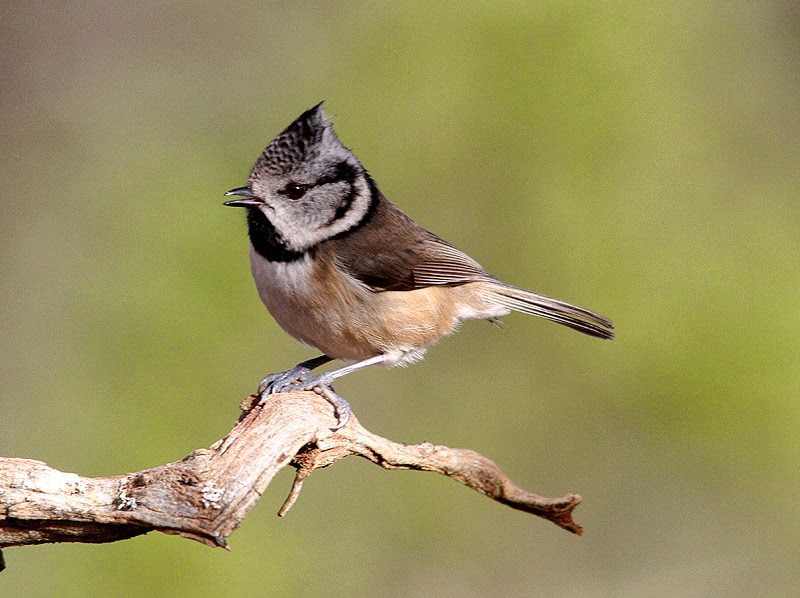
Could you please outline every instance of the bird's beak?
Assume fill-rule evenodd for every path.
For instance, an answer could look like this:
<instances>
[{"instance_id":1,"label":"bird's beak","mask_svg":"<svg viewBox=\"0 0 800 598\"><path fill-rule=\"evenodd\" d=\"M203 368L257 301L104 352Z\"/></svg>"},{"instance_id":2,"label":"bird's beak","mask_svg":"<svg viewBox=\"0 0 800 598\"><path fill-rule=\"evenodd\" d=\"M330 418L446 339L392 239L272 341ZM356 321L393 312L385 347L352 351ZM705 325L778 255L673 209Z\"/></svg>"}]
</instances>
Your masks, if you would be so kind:
<instances>
[{"instance_id":1,"label":"bird's beak","mask_svg":"<svg viewBox=\"0 0 800 598\"><path fill-rule=\"evenodd\" d=\"M224 202L224 206L239 207L254 207L265 203L260 198L256 197L250 189L246 187L235 188L228 191L223 195L228 196L239 196L244 199L237 199Z\"/></svg>"}]
</instances>

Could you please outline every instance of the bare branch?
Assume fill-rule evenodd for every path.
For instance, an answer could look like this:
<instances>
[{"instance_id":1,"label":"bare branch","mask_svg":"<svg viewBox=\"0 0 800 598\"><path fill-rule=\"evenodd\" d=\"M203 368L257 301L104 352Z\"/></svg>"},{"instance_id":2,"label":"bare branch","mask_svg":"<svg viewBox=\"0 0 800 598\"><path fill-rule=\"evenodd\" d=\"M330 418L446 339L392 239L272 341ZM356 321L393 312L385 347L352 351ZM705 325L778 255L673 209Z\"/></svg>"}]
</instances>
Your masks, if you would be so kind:
<instances>
[{"instance_id":1,"label":"bare branch","mask_svg":"<svg viewBox=\"0 0 800 598\"><path fill-rule=\"evenodd\" d=\"M297 469L295 483L279 514L284 517L298 497L304 480L316 469L327 466L349 455L359 455L387 469L409 469L441 473L509 507L540 516L574 533L583 533L570 515L582 498L572 493L557 499L540 497L514 486L494 462L471 450L450 448L426 443L411 445L396 443L368 432L353 415L347 426L333 433L329 428L335 421L329 403L312 392L274 395L262 406L251 396L243 404L244 413L232 431L208 449L198 449L180 461L137 472L111 477L89 478L53 469L40 461L0 457L0 547L67 541L99 543L126 539L154 530L183 536L214 546L227 547L226 538L236 529L279 471L290 464Z\"/></svg>"}]
</instances>

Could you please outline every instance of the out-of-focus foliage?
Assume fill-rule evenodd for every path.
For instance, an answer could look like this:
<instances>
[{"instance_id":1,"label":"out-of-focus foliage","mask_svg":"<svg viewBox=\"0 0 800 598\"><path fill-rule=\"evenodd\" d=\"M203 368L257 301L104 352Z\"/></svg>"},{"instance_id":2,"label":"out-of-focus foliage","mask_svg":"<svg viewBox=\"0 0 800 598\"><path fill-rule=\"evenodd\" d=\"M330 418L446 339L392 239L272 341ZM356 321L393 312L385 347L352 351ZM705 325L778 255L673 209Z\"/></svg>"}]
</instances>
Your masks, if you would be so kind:
<instances>
[{"instance_id":1,"label":"out-of-focus foliage","mask_svg":"<svg viewBox=\"0 0 800 598\"><path fill-rule=\"evenodd\" d=\"M386 473L355 459L314 475L287 520L273 517L291 481L288 473L277 480L232 540L232 554L157 534L107 546L63 545L7 550L0 594L11 596L291 595L418 596L788 595L797 588L798 511L794 503L800 468L800 12L792 2L616 3L507 2L147 3L6 3L0 23L0 189L0 455L37 458L86 475L115 474L171 461L224 435L237 417L237 403L265 375L314 354L285 336L262 309L250 279L243 214L221 206L223 191L241 184L265 143L303 110L325 98L342 139L361 158L388 196L424 225L460 246L505 280L590 307L615 319L619 340L605 344L542 321L512 315L503 331L472 322L410 369L365 371L337 384L368 428L400 441L430 441L473 448L497 460L520 485L551 495L577 490L586 498L576 514L587 534L580 539L538 519L503 508L443 478L415 473Z\"/></svg>"}]
</instances>

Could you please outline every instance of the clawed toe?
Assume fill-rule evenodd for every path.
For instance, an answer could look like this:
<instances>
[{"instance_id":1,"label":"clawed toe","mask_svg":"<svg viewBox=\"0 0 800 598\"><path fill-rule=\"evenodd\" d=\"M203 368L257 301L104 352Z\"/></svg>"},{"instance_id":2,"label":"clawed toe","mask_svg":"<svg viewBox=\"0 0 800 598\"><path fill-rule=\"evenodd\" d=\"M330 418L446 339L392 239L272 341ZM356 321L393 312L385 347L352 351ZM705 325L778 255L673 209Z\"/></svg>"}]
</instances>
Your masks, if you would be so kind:
<instances>
[{"instance_id":1,"label":"clawed toe","mask_svg":"<svg viewBox=\"0 0 800 598\"><path fill-rule=\"evenodd\" d=\"M312 371L305 367L298 366L289 370L269 375L262 380L259 386L259 394L260 396L285 392L290 392L294 390L303 390L307 382L313 378Z\"/></svg>"},{"instance_id":2,"label":"clawed toe","mask_svg":"<svg viewBox=\"0 0 800 598\"><path fill-rule=\"evenodd\" d=\"M347 424L350 418L351 410L349 403L339 395L333 391L332 387L328 386L323 387L316 386L313 390L331 404L334 409L335 414L337 418L337 424L329 429L333 431L339 430Z\"/></svg>"}]
</instances>

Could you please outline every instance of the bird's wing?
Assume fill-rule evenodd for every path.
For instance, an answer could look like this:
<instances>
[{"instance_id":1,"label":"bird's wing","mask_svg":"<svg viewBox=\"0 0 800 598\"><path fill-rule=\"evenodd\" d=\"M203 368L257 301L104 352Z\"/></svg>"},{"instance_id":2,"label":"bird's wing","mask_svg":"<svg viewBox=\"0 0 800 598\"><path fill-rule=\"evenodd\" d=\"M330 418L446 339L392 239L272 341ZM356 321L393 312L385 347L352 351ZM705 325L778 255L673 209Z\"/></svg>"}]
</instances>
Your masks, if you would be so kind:
<instances>
[{"instance_id":1,"label":"bird's wing","mask_svg":"<svg viewBox=\"0 0 800 598\"><path fill-rule=\"evenodd\" d=\"M367 221L343 237L331 240L326 249L339 267L374 291L408 291L432 286L457 285L478 280L492 279L477 262L455 247L420 226L380 194Z\"/></svg>"},{"instance_id":2,"label":"bird's wing","mask_svg":"<svg viewBox=\"0 0 800 598\"><path fill-rule=\"evenodd\" d=\"M347 255L339 252L339 265L352 276L366 285L374 291L410 291L436 285L457 285L478 280L484 280L489 277L481 266L469 256L433 234L426 231L426 235L410 243L402 243L400 247L388 245L378 251L355 251Z\"/></svg>"},{"instance_id":3,"label":"bird's wing","mask_svg":"<svg viewBox=\"0 0 800 598\"><path fill-rule=\"evenodd\" d=\"M431 233L428 233L428 237L421 243L421 249L419 259L413 266L411 270L414 288L419 288L436 285L455 285L490 278L478 262L460 250Z\"/></svg>"},{"instance_id":4,"label":"bird's wing","mask_svg":"<svg viewBox=\"0 0 800 598\"><path fill-rule=\"evenodd\" d=\"M355 243L344 244L335 252L338 266L374 291L408 291L438 285L452 286L491 278L477 262L464 253L428 231L421 235L414 235L415 239L395 238L392 244L363 246Z\"/></svg>"}]
</instances>

